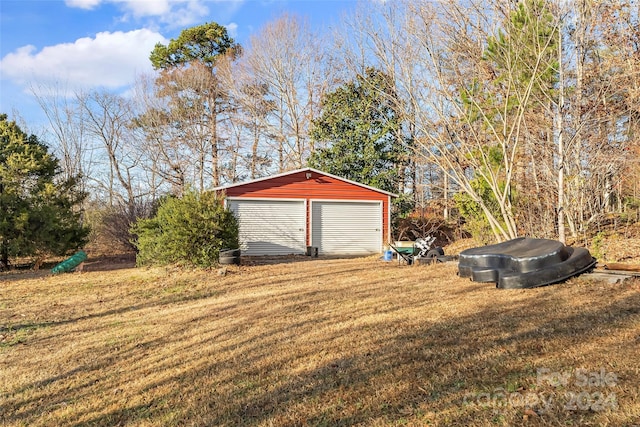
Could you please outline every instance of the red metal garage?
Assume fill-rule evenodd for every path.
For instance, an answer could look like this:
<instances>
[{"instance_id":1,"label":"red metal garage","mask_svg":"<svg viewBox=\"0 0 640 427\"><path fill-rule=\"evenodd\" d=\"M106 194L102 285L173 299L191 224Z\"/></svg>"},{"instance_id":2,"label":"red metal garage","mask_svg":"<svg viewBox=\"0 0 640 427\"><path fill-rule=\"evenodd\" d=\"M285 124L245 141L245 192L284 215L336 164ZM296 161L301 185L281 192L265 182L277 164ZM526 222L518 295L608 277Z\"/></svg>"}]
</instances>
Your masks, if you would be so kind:
<instances>
[{"instance_id":1,"label":"red metal garage","mask_svg":"<svg viewBox=\"0 0 640 427\"><path fill-rule=\"evenodd\" d=\"M218 188L216 190L225 192L227 205L239 218L241 248L246 255L303 254L308 246L318 248L319 255L380 253L384 243L390 241L390 201L394 194L311 168L305 168L265 178Z\"/></svg>"}]
</instances>

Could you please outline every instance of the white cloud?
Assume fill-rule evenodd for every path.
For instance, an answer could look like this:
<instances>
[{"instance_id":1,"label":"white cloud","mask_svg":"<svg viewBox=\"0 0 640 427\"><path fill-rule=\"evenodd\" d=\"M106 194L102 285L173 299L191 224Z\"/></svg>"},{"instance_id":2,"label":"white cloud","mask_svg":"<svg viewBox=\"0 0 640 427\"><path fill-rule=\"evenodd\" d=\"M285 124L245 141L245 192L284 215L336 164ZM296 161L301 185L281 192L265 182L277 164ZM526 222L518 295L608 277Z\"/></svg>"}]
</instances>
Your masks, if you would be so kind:
<instances>
[{"instance_id":1,"label":"white cloud","mask_svg":"<svg viewBox=\"0 0 640 427\"><path fill-rule=\"evenodd\" d=\"M233 38L237 37L238 31L238 24L233 22L231 23L230 23L225 26L230 36Z\"/></svg>"},{"instance_id":2,"label":"white cloud","mask_svg":"<svg viewBox=\"0 0 640 427\"><path fill-rule=\"evenodd\" d=\"M94 9L101 4L110 3L115 4L125 15L121 18L125 19L131 17L138 19L151 17L158 18L163 22L172 24L177 22L180 25L188 25L193 23L206 16L210 12L205 4L207 0L65 0L65 4L69 7L79 8L89 10ZM235 0L230 3L240 2L243 0Z\"/></svg>"},{"instance_id":3,"label":"white cloud","mask_svg":"<svg viewBox=\"0 0 640 427\"><path fill-rule=\"evenodd\" d=\"M172 2L170 11L160 16L159 17L160 21L174 28L181 28L189 26L196 23L202 23L202 19L209 15L209 10L202 1L195 0L184 2Z\"/></svg>"},{"instance_id":4,"label":"white cloud","mask_svg":"<svg viewBox=\"0 0 640 427\"><path fill-rule=\"evenodd\" d=\"M99 5L102 1L103 0L65 0L65 4L70 7L75 7L87 10L90 10L94 8Z\"/></svg>"},{"instance_id":5,"label":"white cloud","mask_svg":"<svg viewBox=\"0 0 640 427\"><path fill-rule=\"evenodd\" d=\"M88 88L98 87L117 88L132 84L136 74L151 70L149 56L156 43L160 42L166 45L167 41L161 34L145 29L140 29L128 32L100 32L93 38L81 38L72 43L66 43L46 47L38 52L35 47L30 45L22 47L4 56L0 61L0 72L3 79L8 79L25 87L34 83L41 84L60 82L67 82L75 87Z\"/></svg>"},{"instance_id":6,"label":"white cloud","mask_svg":"<svg viewBox=\"0 0 640 427\"><path fill-rule=\"evenodd\" d=\"M181 28L204 22L202 21L211 15L209 5L213 8L216 15L223 21L229 20L239 9L243 4L245 0L65 0L66 6L90 10L107 3L114 4L124 14L118 18L123 21L147 19L166 25L170 28ZM151 25L147 21L147 26Z\"/></svg>"},{"instance_id":7,"label":"white cloud","mask_svg":"<svg viewBox=\"0 0 640 427\"><path fill-rule=\"evenodd\" d=\"M125 10L131 13L136 17L159 16L168 14L176 3L182 3L182 1L160 0L145 1L133 0L110 0L111 2L116 3Z\"/></svg>"},{"instance_id":8,"label":"white cloud","mask_svg":"<svg viewBox=\"0 0 640 427\"><path fill-rule=\"evenodd\" d=\"M69 7L89 10L93 9L102 4L107 3L112 3L116 4L122 9L132 13L137 17L152 16L159 16L169 12L172 4L178 4L183 3L186 1L202 1L200 0L65 0L65 4Z\"/></svg>"}]
</instances>

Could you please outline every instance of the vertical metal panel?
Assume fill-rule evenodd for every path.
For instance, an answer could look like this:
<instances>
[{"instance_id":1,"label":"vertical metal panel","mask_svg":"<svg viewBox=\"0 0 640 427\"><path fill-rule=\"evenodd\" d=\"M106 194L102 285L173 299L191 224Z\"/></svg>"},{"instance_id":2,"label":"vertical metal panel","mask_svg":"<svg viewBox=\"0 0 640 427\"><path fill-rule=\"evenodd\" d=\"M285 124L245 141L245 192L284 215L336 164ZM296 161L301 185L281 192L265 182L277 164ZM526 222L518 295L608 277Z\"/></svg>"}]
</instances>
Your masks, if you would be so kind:
<instances>
[{"instance_id":1,"label":"vertical metal panel","mask_svg":"<svg viewBox=\"0 0 640 427\"><path fill-rule=\"evenodd\" d=\"M304 254L306 250L306 209L304 200L295 201L274 199L270 200L242 199L228 199L229 208L237 215L239 223L239 237L243 255L271 255Z\"/></svg>"},{"instance_id":2,"label":"vertical metal panel","mask_svg":"<svg viewBox=\"0 0 640 427\"><path fill-rule=\"evenodd\" d=\"M333 201L343 200L347 201L382 202L383 227L382 236L383 240L390 240L391 235L389 226L390 210L390 197L388 193L312 169L305 169L276 175L270 178L265 178L244 183L235 184L221 189L230 198L283 199L287 200L298 199ZM307 172L311 171L311 176L307 179ZM312 245L310 234L308 245ZM308 229L312 226L309 222Z\"/></svg>"},{"instance_id":3,"label":"vertical metal panel","mask_svg":"<svg viewBox=\"0 0 640 427\"><path fill-rule=\"evenodd\" d=\"M312 209L312 246L318 246L320 254L328 255L335 254L351 254L356 255L376 253L381 252L383 231L382 222L382 202L346 201L315 201L311 201Z\"/></svg>"}]
</instances>

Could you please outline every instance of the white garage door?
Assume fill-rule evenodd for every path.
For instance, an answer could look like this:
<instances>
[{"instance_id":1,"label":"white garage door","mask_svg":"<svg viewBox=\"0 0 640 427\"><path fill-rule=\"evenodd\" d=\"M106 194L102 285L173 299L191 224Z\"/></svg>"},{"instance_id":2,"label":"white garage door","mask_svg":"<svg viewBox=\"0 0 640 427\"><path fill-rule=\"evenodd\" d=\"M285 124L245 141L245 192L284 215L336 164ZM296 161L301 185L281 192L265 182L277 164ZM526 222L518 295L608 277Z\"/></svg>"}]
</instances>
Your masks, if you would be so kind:
<instances>
[{"instance_id":1,"label":"white garage door","mask_svg":"<svg viewBox=\"0 0 640 427\"><path fill-rule=\"evenodd\" d=\"M243 255L271 255L304 254L306 250L306 211L304 201L296 201L229 199L228 206L236 215L239 221L239 238Z\"/></svg>"},{"instance_id":2,"label":"white garage door","mask_svg":"<svg viewBox=\"0 0 640 427\"><path fill-rule=\"evenodd\" d=\"M382 244L382 204L378 202L364 202L312 201L312 246L318 247L319 254L361 254L380 253Z\"/></svg>"}]
</instances>

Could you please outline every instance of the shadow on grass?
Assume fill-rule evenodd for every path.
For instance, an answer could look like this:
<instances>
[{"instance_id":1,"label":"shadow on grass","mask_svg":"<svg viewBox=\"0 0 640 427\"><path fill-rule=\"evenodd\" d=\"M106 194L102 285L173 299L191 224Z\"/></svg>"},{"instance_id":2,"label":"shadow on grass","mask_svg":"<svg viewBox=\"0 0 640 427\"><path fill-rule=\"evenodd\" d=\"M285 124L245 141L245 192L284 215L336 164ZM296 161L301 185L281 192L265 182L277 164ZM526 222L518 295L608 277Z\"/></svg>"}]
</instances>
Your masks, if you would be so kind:
<instances>
[{"instance_id":1,"label":"shadow on grass","mask_svg":"<svg viewBox=\"0 0 640 427\"><path fill-rule=\"evenodd\" d=\"M134 268L136 264L135 254L119 254L117 255L106 255L98 257L91 257L82 264L82 272L103 272ZM8 282L12 281L44 278L52 275L51 270L55 266L60 262L46 262L37 270L33 270L30 265L28 268L15 268L4 272L0 272L0 282ZM80 274L78 270L60 274Z\"/></svg>"},{"instance_id":2,"label":"shadow on grass","mask_svg":"<svg viewBox=\"0 0 640 427\"><path fill-rule=\"evenodd\" d=\"M220 297L227 293L228 289L210 287L202 289L168 294L163 294L159 291L148 296L145 301L137 304L127 305L112 309L99 311L75 317L52 321L15 323L0 324L0 334L7 333L17 333L21 331L31 331L42 328L62 326L107 317L120 315L153 308L158 309L179 303L186 303ZM245 291L255 290L259 291L266 286L275 286L288 284L293 280L306 278L305 272L300 272L298 277L290 273L285 275L272 277L268 276L264 278L264 282L249 286L244 286ZM309 295L319 298L325 298L328 291L320 289L314 291L302 293L294 288L289 290L282 290L278 292L278 297L293 301ZM315 273L314 278L321 284L324 277L333 276L337 274L356 274L361 270L350 266L333 266L319 273ZM235 301L234 306L239 309L250 304L254 304L263 297L246 296Z\"/></svg>"},{"instance_id":3,"label":"shadow on grass","mask_svg":"<svg viewBox=\"0 0 640 427\"><path fill-rule=\"evenodd\" d=\"M478 396L478 393L503 389L511 392L534 389L537 381L536 374L538 368L547 368L553 371L573 370L583 367L595 372L608 363L606 356L600 354L600 348L585 358L595 364L585 366L583 361L562 361L554 357L538 366L533 361L543 359L551 352L552 341L571 346L579 346L591 340L600 338L599 332L594 332L594 325L606 323L612 329L637 327L638 309L622 309L616 304L593 309L589 313L551 319L523 314L532 301L516 307L488 307L476 315L462 317L454 322L427 324L412 331L402 333L370 352L357 355L339 371L326 366L309 374L297 384L288 384L276 393L286 405L292 390L304 389L303 384L320 381L320 385L308 392L320 401L338 401L334 393L326 392L340 386L362 391L352 394L351 403L357 406L362 394L377 395L376 384L388 384L390 380L403 384L368 410L350 414L349 422L366 423L381 417L391 423L403 418L403 414L415 414L420 411L450 412L447 423L451 425L472 425L483 419L488 425L494 421L493 412L503 408L465 408L468 396ZM312 414L307 421L312 425L328 419L334 426L343 422L341 411L331 410ZM597 417L596 413L576 414L562 413L562 408L558 408L559 413L549 414L547 418L561 420L565 415L577 421ZM522 408L505 408L506 423L513 426L522 420ZM270 393L252 405L263 406L273 398ZM638 305L639 297L631 297L632 304ZM626 382L627 391L635 384ZM294 394L292 400L297 401L301 397ZM621 377L628 372L617 372Z\"/></svg>"},{"instance_id":4,"label":"shadow on grass","mask_svg":"<svg viewBox=\"0 0 640 427\"><path fill-rule=\"evenodd\" d=\"M104 393L110 409L97 414L94 407L78 411L66 419L68 425L124 425L128 424L249 426L254 425L299 426L392 425L396 424L425 425L522 425L523 407L474 405L477 394L502 389L512 392L536 391L537 368L556 370L583 368L595 371L608 364L607 352L616 351L598 342L605 335L639 334L640 294L634 292L623 298L607 299L607 288L592 305L565 311L567 294L552 288L510 292L471 282L457 286L449 292L437 293L434 284L403 281L401 271L392 270L393 275L358 285L303 291L292 288L266 297L250 295L216 306L216 310L171 323L160 339L148 339L111 354L95 354L92 362L13 391L0 402L0 420L10 423L37 421L42 412L22 407L38 405L43 411ZM609 421L610 414L594 412L567 412L561 407L528 421L530 425L557 425L566 421L574 425L596 425ZM113 389L123 385L106 374L124 369L127 378L144 381L141 365L147 360L152 371L170 373L162 379L150 380L127 399L115 397ZM457 301L484 297L470 313L429 312L429 295L437 296L454 307ZM615 390L622 400L636 385L637 375L623 365L618 367L619 386ZM631 364L638 353L637 343L620 343ZM85 380L71 388L49 388L81 374ZM74 319L124 314L131 306ZM613 422L631 425L634 416L620 415ZM138 309L163 305L169 302L156 301L132 307ZM383 289L394 297L381 300L376 289ZM407 316L406 312L419 313L424 309L424 318ZM340 271L347 277L354 272L345 267ZM152 358L156 354L167 354L166 358ZM29 398L19 396L31 390Z\"/></svg>"},{"instance_id":5,"label":"shadow on grass","mask_svg":"<svg viewBox=\"0 0 640 427\"><path fill-rule=\"evenodd\" d=\"M532 361L552 353L553 342L577 347L600 337L593 325L598 324L614 329L633 329L637 324L639 307L640 296L591 308L582 313L549 318L529 309L536 302L541 312L557 303L553 298L542 299L533 296L519 305L485 307L473 315L443 322L425 322L408 329L402 322L379 323L349 333L354 337L365 340L371 335L369 346L354 345L349 352L331 350L334 345L340 346L341 335L338 331L304 351L298 350L293 355L285 351L269 363L273 349L289 347L281 341L284 330L290 328L303 335L311 335L316 328L331 323L333 319L326 317L281 328L274 327L270 333L248 337L231 345L245 355L237 365L236 375L229 380L233 386L220 393L214 376L225 364L207 364L200 369L186 372L170 381L177 384L195 384L165 398L176 403L184 393L197 397L196 401L208 406L188 405L179 409L179 420L195 420L210 425L322 425L343 426L379 422L395 424L407 418L426 423L432 413L447 413L446 425L490 425L500 420L509 425L521 423L523 408L486 408L468 405L478 393L503 389L513 392L535 388L537 367L555 370L585 368L596 371L606 364L598 349L586 358L596 364L586 366L579 362L552 358L537 365ZM568 418L584 425L599 423L598 413L569 413L560 407L539 419L557 423ZM314 360L319 351L330 355L320 363L309 363L309 368L282 376L284 367L299 364L304 360ZM621 386L631 389L636 385L627 383ZM219 348L224 353L231 348ZM626 372L616 372L623 378Z\"/></svg>"},{"instance_id":6,"label":"shadow on grass","mask_svg":"<svg viewBox=\"0 0 640 427\"><path fill-rule=\"evenodd\" d=\"M348 356L339 357L340 351L330 360L282 379L267 380L272 372L322 351L331 352L332 343L338 336L328 337L312 351L296 353L295 360L283 356L268 366L251 370L265 357L258 349L278 347L272 336L259 336L240 344L247 354L257 354L239 366L238 379L251 386L240 386L232 392L223 410L211 413L203 419L212 425L340 425L369 424L376 420L392 424L410 416L413 420L428 421L431 413L447 412L446 425L490 425L496 422L496 410L503 412L497 417L509 425L522 423L523 407L481 407L469 405L479 393L496 390L517 391L536 390L537 369L546 368L555 371L585 369L595 372L608 365L605 349L596 345L579 360L557 358L557 345L565 345L567 350L583 347L601 338L603 328L612 332L623 329L632 331L638 327L640 295L631 296L622 301L606 302L579 313L548 317L547 312L559 313L554 307L560 302L549 296L532 295L523 302L512 306L487 306L472 315L444 322L425 322L408 330L404 324L385 323L354 333L364 335L376 330L369 347L355 346ZM583 425L596 424L607 419L606 415L591 411L581 413L569 412L559 405L554 411L542 415L538 421L555 423L567 418ZM620 396L636 386L632 379L622 380L630 372L620 371ZM199 408L189 408L182 414L185 419L197 418ZM186 384L198 374L193 372L175 381ZM220 401L218 396L201 391L204 400ZM330 319L319 320L317 327ZM303 402L305 408L295 412Z\"/></svg>"},{"instance_id":7,"label":"shadow on grass","mask_svg":"<svg viewBox=\"0 0 640 427\"><path fill-rule=\"evenodd\" d=\"M302 255L283 255L271 256L267 255L263 256L241 256L241 264L247 266L253 266L270 265L283 264L302 263L323 260L350 260L362 258L371 256L355 255L343 255L321 255L317 257Z\"/></svg>"}]
</instances>

